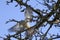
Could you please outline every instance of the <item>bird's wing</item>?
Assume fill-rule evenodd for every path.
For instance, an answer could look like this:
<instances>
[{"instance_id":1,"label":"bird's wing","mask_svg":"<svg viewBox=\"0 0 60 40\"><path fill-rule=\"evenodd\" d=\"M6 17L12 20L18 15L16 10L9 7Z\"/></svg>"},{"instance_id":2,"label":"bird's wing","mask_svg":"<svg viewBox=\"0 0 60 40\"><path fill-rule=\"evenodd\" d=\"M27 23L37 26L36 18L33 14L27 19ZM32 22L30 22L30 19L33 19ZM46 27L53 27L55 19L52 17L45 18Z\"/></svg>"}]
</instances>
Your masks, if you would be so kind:
<instances>
[{"instance_id":1,"label":"bird's wing","mask_svg":"<svg viewBox=\"0 0 60 40\"><path fill-rule=\"evenodd\" d=\"M12 27L9 29L7 30L10 32L16 32L21 30L23 26L21 24L20 27L18 22L17 24Z\"/></svg>"},{"instance_id":2,"label":"bird's wing","mask_svg":"<svg viewBox=\"0 0 60 40\"><path fill-rule=\"evenodd\" d=\"M32 16L33 12L31 8L30 7L26 7L25 14L24 12L25 16L25 19L28 19L29 22L31 18L32 20Z\"/></svg>"}]
</instances>

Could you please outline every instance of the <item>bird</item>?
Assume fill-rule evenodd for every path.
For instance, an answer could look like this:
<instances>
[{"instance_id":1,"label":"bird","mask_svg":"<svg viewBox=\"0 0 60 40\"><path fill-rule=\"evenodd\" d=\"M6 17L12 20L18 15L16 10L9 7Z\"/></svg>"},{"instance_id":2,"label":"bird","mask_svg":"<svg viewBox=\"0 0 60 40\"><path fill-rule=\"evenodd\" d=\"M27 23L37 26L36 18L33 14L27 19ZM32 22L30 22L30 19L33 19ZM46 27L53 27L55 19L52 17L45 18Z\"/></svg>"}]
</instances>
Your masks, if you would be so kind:
<instances>
[{"instance_id":1,"label":"bird","mask_svg":"<svg viewBox=\"0 0 60 40\"><path fill-rule=\"evenodd\" d=\"M60 20L58 19L57 19L52 23L56 24L60 22Z\"/></svg>"},{"instance_id":2,"label":"bird","mask_svg":"<svg viewBox=\"0 0 60 40\"><path fill-rule=\"evenodd\" d=\"M25 20L31 22L33 18L33 11L32 10L28 5L25 10L24 16L25 14Z\"/></svg>"},{"instance_id":3,"label":"bird","mask_svg":"<svg viewBox=\"0 0 60 40\"><path fill-rule=\"evenodd\" d=\"M33 40L32 39L34 34L35 35L38 31L38 30L34 28L31 28L26 31L26 35L25 39Z\"/></svg>"},{"instance_id":4,"label":"bird","mask_svg":"<svg viewBox=\"0 0 60 40\"><path fill-rule=\"evenodd\" d=\"M25 21L26 20L23 20L19 21L19 23L17 23L12 27L7 30L10 32L18 32L23 30L26 29L30 28L29 22Z\"/></svg>"},{"instance_id":5,"label":"bird","mask_svg":"<svg viewBox=\"0 0 60 40\"><path fill-rule=\"evenodd\" d=\"M48 23L51 23L56 24L60 23L60 19L56 19L52 21L48 21Z\"/></svg>"}]
</instances>

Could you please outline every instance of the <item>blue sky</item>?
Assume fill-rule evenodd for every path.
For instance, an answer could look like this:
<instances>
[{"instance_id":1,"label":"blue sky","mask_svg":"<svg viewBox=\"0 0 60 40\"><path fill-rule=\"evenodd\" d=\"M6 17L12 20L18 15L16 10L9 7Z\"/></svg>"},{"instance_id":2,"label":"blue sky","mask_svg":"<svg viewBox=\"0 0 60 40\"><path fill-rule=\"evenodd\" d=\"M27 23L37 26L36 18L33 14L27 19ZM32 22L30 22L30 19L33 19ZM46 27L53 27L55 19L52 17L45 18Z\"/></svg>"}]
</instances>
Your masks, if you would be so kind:
<instances>
[{"instance_id":1,"label":"blue sky","mask_svg":"<svg viewBox=\"0 0 60 40\"><path fill-rule=\"evenodd\" d=\"M8 0L2 0L4 1L0 0L0 36L3 36L9 33L8 30L8 29L14 25L15 24L17 24L13 22L6 24L5 25L6 21L8 21L10 19L14 19L18 20L25 19L23 17L23 13L20 12L19 7L15 7L15 1L14 3L10 3L8 7L8 5L6 5L6 1Z\"/></svg>"},{"instance_id":2,"label":"blue sky","mask_svg":"<svg viewBox=\"0 0 60 40\"><path fill-rule=\"evenodd\" d=\"M17 4L15 1L14 3L10 3L9 5L6 5L6 2L7 0L3 0L4 1L0 0L0 36L2 36L2 37L6 35L9 33L8 30L11 27L16 24L15 22L10 22L11 23L5 24L7 20L8 21L9 19L16 19L16 20L21 20L21 19L24 19L24 14L22 12L20 12L20 7L18 6L18 7L15 7L16 4ZM41 9L41 10L44 9L40 4L39 6L37 4L34 4L35 1L37 3L36 1L33 0L33 1L29 1L32 2L32 4L30 2L29 5L34 5L32 7L38 8ZM50 30L50 33L52 33L52 34L55 33L55 34L58 34L56 32L60 32L58 31L59 29L58 30L54 27ZM43 31L46 30L44 27ZM52 31L52 30L54 30ZM2 40L2 39L0 38ZM34 1L34 2L33 2ZM37 5L37 6L36 5ZM37 7L38 6L38 7ZM46 8L46 7L45 7ZM48 25L49 26L49 25ZM47 27L46 27L47 28ZM54 28L54 29L53 28Z\"/></svg>"}]
</instances>

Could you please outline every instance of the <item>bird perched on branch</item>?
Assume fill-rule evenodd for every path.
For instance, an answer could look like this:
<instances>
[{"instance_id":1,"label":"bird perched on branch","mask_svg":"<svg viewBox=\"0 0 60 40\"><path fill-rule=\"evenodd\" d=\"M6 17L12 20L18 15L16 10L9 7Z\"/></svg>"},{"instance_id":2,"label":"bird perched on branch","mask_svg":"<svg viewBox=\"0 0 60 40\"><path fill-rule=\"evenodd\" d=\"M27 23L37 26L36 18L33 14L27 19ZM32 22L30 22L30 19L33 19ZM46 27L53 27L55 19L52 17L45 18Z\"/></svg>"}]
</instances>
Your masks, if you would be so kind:
<instances>
[{"instance_id":1,"label":"bird perched on branch","mask_svg":"<svg viewBox=\"0 0 60 40\"><path fill-rule=\"evenodd\" d=\"M60 23L60 20L58 19L56 19L52 21L48 21L48 23L52 23L55 24Z\"/></svg>"},{"instance_id":2,"label":"bird perched on branch","mask_svg":"<svg viewBox=\"0 0 60 40\"><path fill-rule=\"evenodd\" d=\"M30 28L29 22L28 22L24 20L20 20L22 21L18 21L20 22L18 23L9 29L10 32L15 32L22 31L22 30Z\"/></svg>"},{"instance_id":3,"label":"bird perched on branch","mask_svg":"<svg viewBox=\"0 0 60 40\"><path fill-rule=\"evenodd\" d=\"M24 16L25 14L25 20L31 22L33 18L33 11L32 10L28 5L25 10Z\"/></svg>"},{"instance_id":4,"label":"bird perched on branch","mask_svg":"<svg viewBox=\"0 0 60 40\"><path fill-rule=\"evenodd\" d=\"M56 24L60 22L60 20L58 19L57 19L52 23Z\"/></svg>"}]
</instances>

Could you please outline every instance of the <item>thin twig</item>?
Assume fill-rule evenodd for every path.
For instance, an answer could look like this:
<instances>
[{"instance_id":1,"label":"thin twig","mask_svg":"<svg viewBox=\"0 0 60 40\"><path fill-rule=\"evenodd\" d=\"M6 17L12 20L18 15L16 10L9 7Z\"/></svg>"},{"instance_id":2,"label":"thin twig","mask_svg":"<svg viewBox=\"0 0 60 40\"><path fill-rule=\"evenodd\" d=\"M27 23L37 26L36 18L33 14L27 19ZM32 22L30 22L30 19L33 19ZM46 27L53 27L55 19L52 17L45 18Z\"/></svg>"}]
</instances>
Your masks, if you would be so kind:
<instances>
[{"instance_id":1,"label":"thin twig","mask_svg":"<svg viewBox=\"0 0 60 40\"><path fill-rule=\"evenodd\" d=\"M53 24L52 23L44 35L42 39L43 40L44 40L47 34L52 27Z\"/></svg>"}]
</instances>

